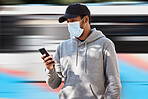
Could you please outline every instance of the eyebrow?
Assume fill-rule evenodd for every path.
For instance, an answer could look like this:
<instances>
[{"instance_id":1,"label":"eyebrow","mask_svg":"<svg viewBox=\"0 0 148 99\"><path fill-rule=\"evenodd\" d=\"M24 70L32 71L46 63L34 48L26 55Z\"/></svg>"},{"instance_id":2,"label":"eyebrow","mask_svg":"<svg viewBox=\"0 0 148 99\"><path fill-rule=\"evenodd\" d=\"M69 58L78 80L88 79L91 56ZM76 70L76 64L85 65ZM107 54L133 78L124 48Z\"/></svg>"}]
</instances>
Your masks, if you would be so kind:
<instances>
[{"instance_id":1,"label":"eyebrow","mask_svg":"<svg viewBox=\"0 0 148 99\"><path fill-rule=\"evenodd\" d=\"M80 20L75 18L74 18L69 19L72 20L70 22L81 21ZM70 21L66 20L68 22Z\"/></svg>"}]
</instances>

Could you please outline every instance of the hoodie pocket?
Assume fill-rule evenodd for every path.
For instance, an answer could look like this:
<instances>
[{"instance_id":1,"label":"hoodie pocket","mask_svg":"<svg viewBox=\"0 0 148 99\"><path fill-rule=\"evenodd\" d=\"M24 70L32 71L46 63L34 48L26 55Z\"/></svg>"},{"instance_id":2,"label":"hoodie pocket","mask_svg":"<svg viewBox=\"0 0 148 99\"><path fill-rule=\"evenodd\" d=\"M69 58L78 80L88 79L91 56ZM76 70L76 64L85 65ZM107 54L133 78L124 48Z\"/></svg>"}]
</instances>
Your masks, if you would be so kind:
<instances>
[{"instance_id":1,"label":"hoodie pocket","mask_svg":"<svg viewBox=\"0 0 148 99\"><path fill-rule=\"evenodd\" d=\"M98 99L94 91L93 90L93 89L91 85L92 84L89 84L90 88L91 91L95 99Z\"/></svg>"},{"instance_id":2,"label":"hoodie pocket","mask_svg":"<svg viewBox=\"0 0 148 99\"><path fill-rule=\"evenodd\" d=\"M63 87L59 92L59 98L62 99L72 99L69 97L74 96L74 87L72 86L67 86L65 87L64 85Z\"/></svg>"}]
</instances>

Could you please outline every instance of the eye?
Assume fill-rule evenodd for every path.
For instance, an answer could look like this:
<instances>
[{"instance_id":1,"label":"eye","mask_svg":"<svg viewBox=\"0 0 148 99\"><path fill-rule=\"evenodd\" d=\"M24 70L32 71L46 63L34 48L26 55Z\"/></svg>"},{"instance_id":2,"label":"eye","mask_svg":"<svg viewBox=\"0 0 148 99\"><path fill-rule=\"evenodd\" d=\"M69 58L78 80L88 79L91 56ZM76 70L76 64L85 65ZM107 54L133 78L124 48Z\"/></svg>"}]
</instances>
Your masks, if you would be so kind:
<instances>
[{"instance_id":1,"label":"eye","mask_svg":"<svg viewBox=\"0 0 148 99\"><path fill-rule=\"evenodd\" d=\"M75 20L71 20L67 21L67 23L71 22L75 22Z\"/></svg>"},{"instance_id":2,"label":"eye","mask_svg":"<svg viewBox=\"0 0 148 99\"><path fill-rule=\"evenodd\" d=\"M71 22L75 22L75 20L71 20Z\"/></svg>"}]
</instances>

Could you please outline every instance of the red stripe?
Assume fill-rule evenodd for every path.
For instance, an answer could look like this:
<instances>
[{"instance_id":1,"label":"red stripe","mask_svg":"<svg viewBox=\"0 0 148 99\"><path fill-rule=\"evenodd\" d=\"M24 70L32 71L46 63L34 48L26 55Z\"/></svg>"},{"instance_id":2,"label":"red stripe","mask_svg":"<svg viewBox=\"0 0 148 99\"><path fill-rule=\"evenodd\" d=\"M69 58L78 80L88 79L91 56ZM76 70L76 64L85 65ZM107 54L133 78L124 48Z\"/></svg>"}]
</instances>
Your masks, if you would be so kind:
<instances>
[{"instance_id":1,"label":"red stripe","mask_svg":"<svg viewBox=\"0 0 148 99\"><path fill-rule=\"evenodd\" d=\"M142 69L148 71L148 62L139 58L134 56L131 54L118 54L118 56L117 54L118 58L122 60L127 62L128 63L133 65L134 66Z\"/></svg>"},{"instance_id":2,"label":"red stripe","mask_svg":"<svg viewBox=\"0 0 148 99\"><path fill-rule=\"evenodd\" d=\"M29 72L20 71L11 69L1 68L0 66L0 72L3 73L9 74L9 75L22 77L30 75L29 74Z\"/></svg>"}]
</instances>

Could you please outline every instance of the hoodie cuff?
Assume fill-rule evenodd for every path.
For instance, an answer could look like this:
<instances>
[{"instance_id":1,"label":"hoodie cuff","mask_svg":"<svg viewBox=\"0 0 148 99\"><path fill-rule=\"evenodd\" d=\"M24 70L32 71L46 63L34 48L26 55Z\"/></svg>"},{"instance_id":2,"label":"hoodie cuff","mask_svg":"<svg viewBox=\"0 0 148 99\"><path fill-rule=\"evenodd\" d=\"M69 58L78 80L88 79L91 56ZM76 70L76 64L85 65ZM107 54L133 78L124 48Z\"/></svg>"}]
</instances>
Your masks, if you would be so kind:
<instances>
[{"instance_id":1,"label":"hoodie cuff","mask_svg":"<svg viewBox=\"0 0 148 99\"><path fill-rule=\"evenodd\" d=\"M48 74L53 74L55 71L54 67L52 70L50 70L46 68L45 67L45 72Z\"/></svg>"}]
</instances>

